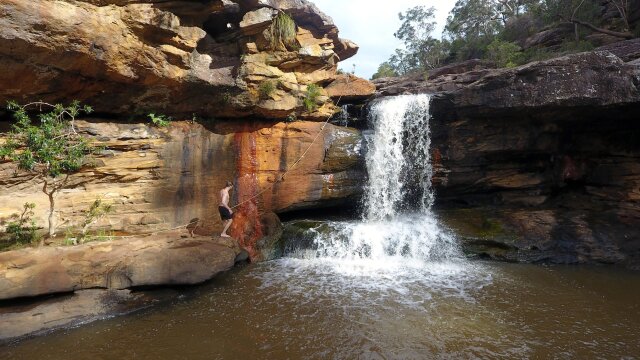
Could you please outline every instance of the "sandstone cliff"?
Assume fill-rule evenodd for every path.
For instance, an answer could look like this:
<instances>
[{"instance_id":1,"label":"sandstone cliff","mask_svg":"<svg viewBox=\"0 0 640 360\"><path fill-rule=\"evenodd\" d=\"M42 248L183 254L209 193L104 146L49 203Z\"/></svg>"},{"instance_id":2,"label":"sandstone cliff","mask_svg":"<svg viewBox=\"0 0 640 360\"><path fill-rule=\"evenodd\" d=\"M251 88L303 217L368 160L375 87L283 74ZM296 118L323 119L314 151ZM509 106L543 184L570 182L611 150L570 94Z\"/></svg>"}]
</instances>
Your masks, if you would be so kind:
<instances>
[{"instance_id":1,"label":"sandstone cliff","mask_svg":"<svg viewBox=\"0 0 640 360\"><path fill-rule=\"evenodd\" d=\"M24 101L41 100L52 103L68 103L72 98L91 105L100 113L131 115L152 112L190 117L194 114L209 116L242 117L252 115L271 118L301 117L311 119L324 119L335 111L335 107L323 89L313 108L307 109L301 104L309 84L325 87L336 78L337 62L354 55L358 48L352 42L339 38L337 29L332 20L310 2L303 0L276 0L134 1L120 0L46 1L3 0L0 4L0 68L0 104L10 100ZM295 38L286 46L278 39L273 39L272 24L278 14L288 14L295 22ZM259 91L268 82L272 91Z\"/></svg>"},{"instance_id":2,"label":"sandstone cliff","mask_svg":"<svg viewBox=\"0 0 640 360\"><path fill-rule=\"evenodd\" d=\"M361 137L357 131L309 122L285 123L281 120L325 120L338 110L333 101L366 97L375 91L373 84L353 76L336 74L337 63L354 55L359 48L352 41L341 39L333 21L308 0L206 0L200 1L128 0L40 1L6 0L0 2L0 93L0 104L12 99L21 103L37 100L53 103L67 103L75 99L94 107L97 117L78 124L81 131L105 148L94 165L72 176L70 186L58 195L56 221L61 231L78 225L92 201L99 198L113 205L113 213L96 224L95 228L134 234L173 228L198 218L197 233L208 234L220 230L217 212L218 192L227 179L236 182L233 204L240 204L232 232L255 259L263 256L258 245L277 240L279 222L274 213L344 204L358 197L364 175L361 165ZM0 229L25 202L36 203L36 224L44 226L46 201L36 182L17 172L11 163L0 161ZM152 112L193 121L178 121L166 130L147 126L145 115ZM0 122L0 132L8 130L8 122ZM310 95L312 84L317 91Z\"/></svg>"},{"instance_id":3,"label":"sandstone cliff","mask_svg":"<svg viewBox=\"0 0 640 360\"><path fill-rule=\"evenodd\" d=\"M189 122L177 122L166 129L160 129L141 123L118 123L93 120L78 123L79 129L105 148L93 167L88 167L71 177L70 185L58 195L56 221L62 232L65 227L77 227L92 202L98 197L113 205L113 213L96 224L96 228L132 233L143 233L171 228L189 223L193 218L200 218L201 227L211 232L220 231L217 210L219 191L227 180L233 180L236 186L231 204L243 204L237 209L239 217L234 236L244 239L246 233L251 234L243 245L249 247L263 236L255 230L258 213L282 212L344 204L359 196L364 172L361 162L362 139L358 131L329 124L322 130L323 124L314 122L274 123L246 120L240 127L234 120L205 126ZM0 163L0 225L20 210L24 202L36 203L36 220L43 227L47 218L48 201L37 182L15 172L15 165L9 162ZM281 179L287 169L291 170L285 178ZM252 222L250 227L242 219ZM300 159L306 150L308 155Z\"/></svg>"}]
</instances>

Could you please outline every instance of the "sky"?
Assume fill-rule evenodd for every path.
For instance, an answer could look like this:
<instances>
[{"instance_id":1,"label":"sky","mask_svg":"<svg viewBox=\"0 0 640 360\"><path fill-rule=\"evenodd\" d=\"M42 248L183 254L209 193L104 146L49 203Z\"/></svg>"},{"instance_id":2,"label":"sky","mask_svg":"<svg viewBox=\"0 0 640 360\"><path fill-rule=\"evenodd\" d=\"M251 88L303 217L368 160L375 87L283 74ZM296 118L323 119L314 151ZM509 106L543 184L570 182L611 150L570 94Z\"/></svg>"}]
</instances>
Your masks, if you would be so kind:
<instances>
[{"instance_id":1,"label":"sky","mask_svg":"<svg viewBox=\"0 0 640 360\"><path fill-rule=\"evenodd\" d=\"M402 25L397 14L419 5L432 6L436 8L436 20L438 24L434 37L439 38L446 21L449 12L457 0L390 0L311 0L326 14L332 17L340 32L340 37L351 40L360 46L358 54L340 63L339 67L351 73L354 63L356 75L368 79L376 72L379 64L387 60L402 43L392 35Z\"/></svg>"}]
</instances>

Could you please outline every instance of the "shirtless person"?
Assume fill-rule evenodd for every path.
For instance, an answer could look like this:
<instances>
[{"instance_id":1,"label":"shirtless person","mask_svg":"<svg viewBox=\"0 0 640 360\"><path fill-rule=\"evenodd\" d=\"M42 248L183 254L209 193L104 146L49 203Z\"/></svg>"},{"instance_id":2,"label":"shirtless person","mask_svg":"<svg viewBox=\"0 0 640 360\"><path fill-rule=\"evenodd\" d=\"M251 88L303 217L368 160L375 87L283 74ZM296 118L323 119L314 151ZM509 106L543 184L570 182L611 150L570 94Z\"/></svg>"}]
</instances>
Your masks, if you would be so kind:
<instances>
[{"instance_id":1,"label":"shirtless person","mask_svg":"<svg viewBox=\"0 0 640 360\"><path fill-rule=\"evenodd\" d=\"M224 229L220 236L223 237L231 237L226 233L233 220L233 213L232 209L228 206L229 198L229 191L233 188L233 184L229 181L227 181L226 185L227 186L220 191L220 195L221 201L219 205L219 210L220 216L224 223Z\"/></svg>"}]
</instances>

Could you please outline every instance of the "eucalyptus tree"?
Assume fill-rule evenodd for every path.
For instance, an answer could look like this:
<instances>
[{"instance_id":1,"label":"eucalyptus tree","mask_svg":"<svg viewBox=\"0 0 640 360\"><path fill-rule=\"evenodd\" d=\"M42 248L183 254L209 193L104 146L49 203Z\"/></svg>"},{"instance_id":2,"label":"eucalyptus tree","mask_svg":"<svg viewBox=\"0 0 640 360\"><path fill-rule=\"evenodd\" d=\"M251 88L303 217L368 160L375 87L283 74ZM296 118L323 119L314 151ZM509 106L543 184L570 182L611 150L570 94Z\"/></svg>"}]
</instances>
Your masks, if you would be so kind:
<instances>
[{"instance_id":1,"label":"eucalyptus tree","mask_svg":"<svg viewBox=\"0 0 640 360\"><path fill-rule=\"evenodd\" d=\"M448 56L448 52L447 43L433 37L433 33L436 26L434 7L417 6L399 14L399 18L402 22L401 26L393 35L404 43L404 49L396 49L395 53L389 59L388 64L394 72L400 75L416 71L424 71L438 67Z\"/></svg>"}]
</instances>

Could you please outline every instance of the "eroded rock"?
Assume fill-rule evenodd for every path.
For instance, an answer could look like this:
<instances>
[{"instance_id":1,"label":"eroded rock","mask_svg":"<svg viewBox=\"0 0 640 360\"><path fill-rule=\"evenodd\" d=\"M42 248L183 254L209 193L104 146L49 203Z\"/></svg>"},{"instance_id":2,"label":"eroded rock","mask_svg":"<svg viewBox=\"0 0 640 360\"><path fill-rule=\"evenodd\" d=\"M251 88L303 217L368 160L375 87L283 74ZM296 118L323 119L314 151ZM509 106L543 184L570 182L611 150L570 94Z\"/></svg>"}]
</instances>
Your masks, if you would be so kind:
<instances>
[{"instance_id":1,"label":"eroded rock","mask_svg":"<svg viewBox=\"0 0 640 360\"><path fill-rule=\"evenodd\" d=\"M0 5L0 65L4 70L0 75L0 103L12 100L27 102L35 99L53 103L66 103L73 99L92 105L97 112L124 115L151 112L190 116L195 113L205 116L241 117L255 115L283 119L290 115L304 115L309 119L325 119L336 111L329 98L323 99L318 111L306 115L302 101L306 84L326 85L334 79L338 61L355 54L358 46L338 37L338 30L331 20L311 3L306 1L277 0L264 2L240 1L135 1L113 0L36 2L9 0ZM271 49L268 30L277 11L283 11L293 17L297 25L296 43L300 45L300 49ZM288 101L286 106L280 106L279 98L264 102L258 91L262 82L269 79L285 83L280 96ZM265 59L271 55L277 60Z\"/></svg>"},{"instance_id":2,"label":"eroded rock","mask_svg":"<svg viewBox=\"0 0 640 360\"><path fill-rule=\"evenodd\" d=\"M177 233L165 233L155 236L87 244L69 247L49 247L19 250L0 253L0 299L7 299L36 296L45 294L69 292L84 289L98 288L118 290L144 286L175 285L187 285L201 283L232 267L240 249L226 239L200 237L183 239Z\"/></svg>"}]
</instances>

